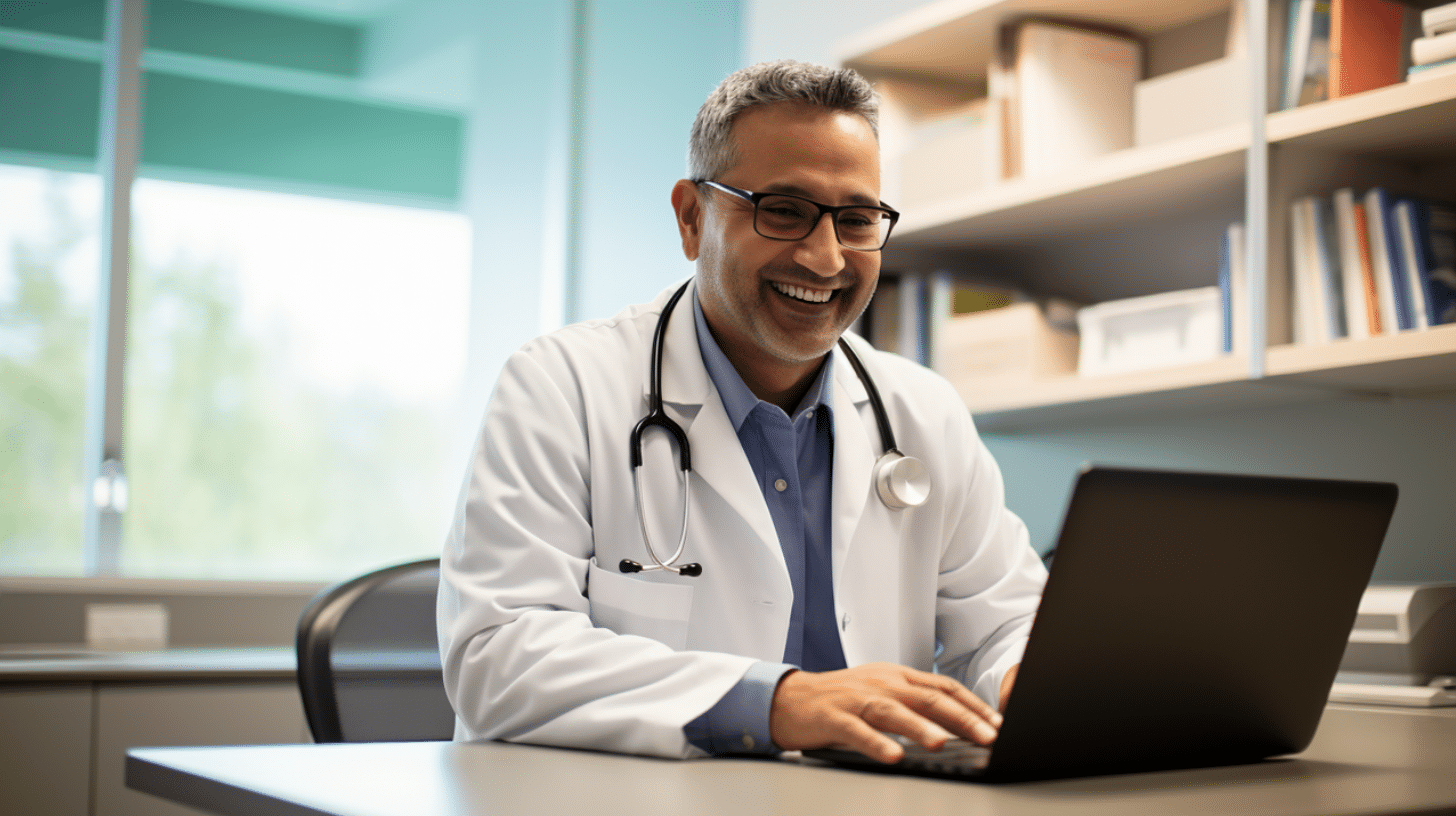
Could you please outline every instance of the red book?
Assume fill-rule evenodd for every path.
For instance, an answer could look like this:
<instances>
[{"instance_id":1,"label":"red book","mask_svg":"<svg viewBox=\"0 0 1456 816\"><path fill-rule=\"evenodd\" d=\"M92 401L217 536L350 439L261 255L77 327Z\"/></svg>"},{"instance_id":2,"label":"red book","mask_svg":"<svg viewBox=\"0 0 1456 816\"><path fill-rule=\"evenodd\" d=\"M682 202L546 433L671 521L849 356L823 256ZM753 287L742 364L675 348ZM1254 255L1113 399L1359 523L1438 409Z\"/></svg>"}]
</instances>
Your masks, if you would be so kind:
<instances>
[{"instance_id":1,"label":"red book","mask_svg":"<svg viewBox=\"0 0 1456 816\"><path fill-rule=\"evenodd\" d=\"M1405 6L1390 0L1332 0L1330 28L1330 99L1339 98L1401 82L1402 49L1403 45L1402 28Z\"/></svg>"}]
</instances>

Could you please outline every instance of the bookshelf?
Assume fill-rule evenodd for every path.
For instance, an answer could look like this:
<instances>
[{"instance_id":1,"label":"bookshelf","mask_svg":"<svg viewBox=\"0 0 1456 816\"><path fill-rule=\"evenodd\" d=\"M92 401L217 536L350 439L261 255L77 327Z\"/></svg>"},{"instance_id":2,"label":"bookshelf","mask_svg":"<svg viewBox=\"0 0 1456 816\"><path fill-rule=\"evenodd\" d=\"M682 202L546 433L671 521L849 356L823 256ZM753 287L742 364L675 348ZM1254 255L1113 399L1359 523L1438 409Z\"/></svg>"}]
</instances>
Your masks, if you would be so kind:
<instances>
[{"instance_id":1,"label":"bookshelf","mask_svg":"<svg viewBox=\"0 0 1456 816\"><path fill-rule=\"evenodd\" d=\"M1059 175L1003 181L908 208L884 259L887 272L927 272L949 268L982 272L1033 292L1092 302L1214 284L1218 235L1227 224L1267 210L1267 218L1248 233L1265 241L1250 254L1250 303L1263 304L1247 354L1227 355L1199 364L1106 377L1061 377L990 393L956 384L983 429L1036 430L1116 418L1317 400L1350 393L1411 396L1456 394L1456 325L1306 346L1291 343L1288 256L1289 205L1297 197L1379 185L1448 200L1456 188L1456 76L1398 85L1286 111L1249 110L1264 126L1235 125L1108 154ZM919 8L842 44L841 60L870 78L982 91L1000 21L1024 14L1064 15L1120 25L1152 42L1230 10L1228 0L946 0ZM1247 48L1254 83L1278 74L1277 48ZM1270 28L1284 9L1278 1L1267 10L1255 9L1255 28Z\"/></svg>"}]
</instances>

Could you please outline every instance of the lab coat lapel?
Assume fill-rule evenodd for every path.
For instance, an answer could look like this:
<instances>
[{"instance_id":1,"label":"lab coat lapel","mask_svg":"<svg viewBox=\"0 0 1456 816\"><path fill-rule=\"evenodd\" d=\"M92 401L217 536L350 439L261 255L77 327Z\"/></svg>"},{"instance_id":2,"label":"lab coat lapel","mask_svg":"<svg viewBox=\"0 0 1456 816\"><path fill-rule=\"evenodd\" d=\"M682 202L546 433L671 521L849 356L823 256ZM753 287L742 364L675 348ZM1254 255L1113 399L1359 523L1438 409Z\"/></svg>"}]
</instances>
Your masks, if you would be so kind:
<instances>
[{"instance_id":1,"label":"lab coat lapel","mask_svg":"<svg viewBox=\"0 0 1456 816\"><path fill-rule=\"evenodd\" d=\"M662 382L664 405L668 413L682 425L690 440L692 469L696 482L705 484L720 495L733 511L743 518L759 538L759 545L770 549L773 558L782 564L783 557L771 516L757 484L756 479L717 391L703 364L695 327L692 298L696 297L693 283L672 312L667 331Z\"/></svg>"},{"instance_id":2,"label":"lab coat lapel","mask_svg":"<svg viewBox=\"0 0 1456 816\"><path fill-rule=\"evenodd\" d=\"M861 413L869 414L868 394L841 349L836 349L834 376L834 437L832 514L833 567L835 586L841 586L845 560L871 491L870 483L877 444L871 437L873 423L865 421Z\"/></svg>"},{"instance_id":3,"label":"lab coat lapel","mask_svg":"<svg viewBox=\"0 0 1456 816\"><path fill-rule=\"evenodd\" d=\"M842 646L848 666L876 660L894 659L897 627L893 624L898 612L894 607L895 593L884 590L898 582L898 549L901 536L896 516L877 498L872 481L874 466L883 449L866 390L841 350L837 350L835 373L832 552L835 594ZM856 349L862 359L874 354L862 342Z\"/></svg>"}]
</instances>

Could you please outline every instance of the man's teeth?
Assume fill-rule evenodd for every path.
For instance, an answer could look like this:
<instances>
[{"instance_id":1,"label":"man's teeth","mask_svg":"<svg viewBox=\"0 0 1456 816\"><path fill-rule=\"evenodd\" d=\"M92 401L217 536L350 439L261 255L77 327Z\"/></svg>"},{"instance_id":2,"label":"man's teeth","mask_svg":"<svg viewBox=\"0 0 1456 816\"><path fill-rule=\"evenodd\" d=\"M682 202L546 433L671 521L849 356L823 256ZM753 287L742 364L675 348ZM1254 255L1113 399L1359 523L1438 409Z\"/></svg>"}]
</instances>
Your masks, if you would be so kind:
<instances>
[{"instance_id":1,"label":"man's teeth","mask_svg":"<svg viewBox=\"0 0 1456 816\"><path fill-rule=\"evenodd\" d=\"M829 301L833 294L833 290L815 290L797 286L787 285L775 282L772 286L779 292L797 300L813 303L823 303Z\"/></svg>"}]
</instances>

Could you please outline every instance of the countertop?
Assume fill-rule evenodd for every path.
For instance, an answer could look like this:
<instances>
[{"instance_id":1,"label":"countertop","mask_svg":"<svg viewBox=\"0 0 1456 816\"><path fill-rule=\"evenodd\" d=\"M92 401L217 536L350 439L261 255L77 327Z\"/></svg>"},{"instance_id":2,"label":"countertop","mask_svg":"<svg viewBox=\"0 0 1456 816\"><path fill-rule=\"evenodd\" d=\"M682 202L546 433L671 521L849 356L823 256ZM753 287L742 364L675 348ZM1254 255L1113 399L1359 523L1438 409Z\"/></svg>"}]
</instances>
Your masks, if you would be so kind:
<instances>
[{"instance_id":1,"label":"countertop","mask_svg":"<svg viewBox=\"0 0 1456 816\"><path fill-rule=\"evenodd\" d=\"M11 646L0 646L0 684L19 684L112 681L215 680L293 680L296 668L295 651L287 647L232 648L180 648L152 651L113 651L89 649L83 645Z\"/></svg>"}]
</instances>

